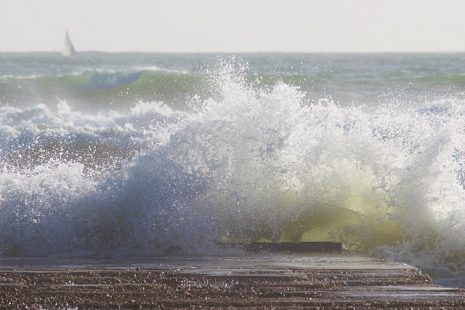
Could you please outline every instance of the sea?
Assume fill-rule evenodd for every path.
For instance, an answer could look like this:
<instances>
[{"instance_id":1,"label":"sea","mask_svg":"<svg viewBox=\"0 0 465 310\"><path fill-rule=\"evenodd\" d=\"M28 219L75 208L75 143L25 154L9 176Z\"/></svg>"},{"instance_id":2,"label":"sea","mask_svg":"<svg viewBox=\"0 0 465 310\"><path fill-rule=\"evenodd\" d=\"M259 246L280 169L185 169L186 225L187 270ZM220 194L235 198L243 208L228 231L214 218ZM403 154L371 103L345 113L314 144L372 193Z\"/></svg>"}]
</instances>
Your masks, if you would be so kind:
<instances>
[{"instance_id":1,"label":"sea","mask_svg":"<svg viewBox=\"0 0 465 310\"><path fill-rule=\"evenodd\" d=\"M427 272L440 284L465 287L465 54L305 54L293 53L207 54L116 53L85 52L66 58L58 53L0 53L0 257L151 257L175 255L222 255L237 250L220 246L225 243L324 241L342 242L345 251L413 264Z\"/></svg>"}]
</instances>

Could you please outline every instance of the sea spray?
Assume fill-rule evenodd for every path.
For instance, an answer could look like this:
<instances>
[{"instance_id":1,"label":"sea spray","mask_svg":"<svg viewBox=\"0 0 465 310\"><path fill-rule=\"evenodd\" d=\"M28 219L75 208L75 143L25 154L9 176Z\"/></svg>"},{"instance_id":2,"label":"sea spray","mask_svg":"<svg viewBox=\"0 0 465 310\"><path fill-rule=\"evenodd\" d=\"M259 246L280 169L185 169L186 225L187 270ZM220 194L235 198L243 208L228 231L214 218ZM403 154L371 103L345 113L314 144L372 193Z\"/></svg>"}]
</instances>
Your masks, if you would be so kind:
<instances>
[{"instance_id":1,"label":"sea spray","mask_svg":"<svg viewBox=\"0 0 465 310\"><path fill-rule=\"evenodd\" d=\"M0 178L0 251L2 256L85 255L138 256L177 254L218 254L217 242L290 241L341 241L348 251L376 254L416 264L428 269L436 277L457 277L465 271L465 243L462 239L465 229L464 201L465 127L463 102L459 99L449 98L421 103L413 102L375 106L344 106L327 98L316 99L295 86L280 82L262 88L244 78L244 69L227 63L215 73L210 98L194 97L182 112L160 102L138 102L131 109L86 113L61 102L56 108L41 104L24 107L0 106L0 116L2 174Z\"/></svg>"}]
</instances>

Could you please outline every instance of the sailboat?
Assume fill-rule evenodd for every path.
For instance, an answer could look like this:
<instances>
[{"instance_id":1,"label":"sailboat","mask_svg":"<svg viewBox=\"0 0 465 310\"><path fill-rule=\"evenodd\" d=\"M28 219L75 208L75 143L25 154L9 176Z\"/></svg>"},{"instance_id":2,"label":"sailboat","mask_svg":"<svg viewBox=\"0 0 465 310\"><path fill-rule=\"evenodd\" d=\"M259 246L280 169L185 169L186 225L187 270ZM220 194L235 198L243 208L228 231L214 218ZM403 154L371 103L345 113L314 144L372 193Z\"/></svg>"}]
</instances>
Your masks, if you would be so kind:
<instances>
[{"instance_id":1,"label":"sailboat","mask_svg":"<svg viewBox=\"0 0 465 310\"><path fill-rule=\"evenodd\" d=\"M65 40L65 45L63 51L62 50L62 55L66 57L69 57L76 54L76 51L71 41L68 31L66 31Z\"/></svg>"}]
</instances>

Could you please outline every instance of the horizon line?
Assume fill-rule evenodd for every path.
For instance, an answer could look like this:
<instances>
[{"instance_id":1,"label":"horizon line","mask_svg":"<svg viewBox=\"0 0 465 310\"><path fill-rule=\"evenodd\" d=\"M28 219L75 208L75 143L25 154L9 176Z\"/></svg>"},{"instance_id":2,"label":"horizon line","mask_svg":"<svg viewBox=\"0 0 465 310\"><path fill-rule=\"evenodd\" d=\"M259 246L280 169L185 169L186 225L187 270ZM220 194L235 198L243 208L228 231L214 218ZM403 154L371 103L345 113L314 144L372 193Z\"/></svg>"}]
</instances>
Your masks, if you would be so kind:
<instances>
[{"instance_id":1,"label":"horizon line","mask_svg":"<svg viewBox=\"0 0 465 310\"><path fill-rule=\"evenodd\" d=\"M297 51L269 50L263 50L249 51L245 50L227 51L217 50L219 51L179 51L133 50L119 50L115 51L101 50L77 50L77 54L82 53L108 53L106 54L131 53L174 54L456 54L465 53L465 50L420 50L416 51L408 50L400 50L386 51L382 50L376 51L353 51L349 50L345 51L323 50L317 51ZM30 51L22 50L0 50L0 53L62 53L58 50L28 50Z\"/></svg>"}]
</instances>

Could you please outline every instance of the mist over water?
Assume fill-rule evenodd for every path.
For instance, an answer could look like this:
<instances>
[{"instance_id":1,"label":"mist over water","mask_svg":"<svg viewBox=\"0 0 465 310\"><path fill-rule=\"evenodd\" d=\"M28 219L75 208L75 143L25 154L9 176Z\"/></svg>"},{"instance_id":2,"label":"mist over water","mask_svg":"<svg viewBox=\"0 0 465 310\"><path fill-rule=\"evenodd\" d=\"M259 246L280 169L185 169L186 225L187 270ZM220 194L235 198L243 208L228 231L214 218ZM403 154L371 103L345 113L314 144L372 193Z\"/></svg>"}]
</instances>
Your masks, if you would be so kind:
<instances>
[{"instance_id":1,"label":"mist over water","mask_svg":"<svg viewBox=\"0 0 465 310\"><path fill-rule=\"evenodd\" d=\"M341 241L346 250L409 262L422 267L440 281L458 285L465 272L465 189L465 113L462 78L457 70L462 56L436 55L353 56L349 55L246 55L241 59L221 61L202 56L171 59L157 55L131 67L124 56L109 55L107 66L96 71L83 70L94 56L85 55L74 65L56 65L64 60L52 55L46 55L55 66L64 72L28 72L16 62L0 81L0 180L0 256L146 256L176 254L218 254L217 242L288 241Z\"/></svg>"}]
</instances>

